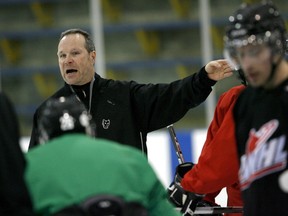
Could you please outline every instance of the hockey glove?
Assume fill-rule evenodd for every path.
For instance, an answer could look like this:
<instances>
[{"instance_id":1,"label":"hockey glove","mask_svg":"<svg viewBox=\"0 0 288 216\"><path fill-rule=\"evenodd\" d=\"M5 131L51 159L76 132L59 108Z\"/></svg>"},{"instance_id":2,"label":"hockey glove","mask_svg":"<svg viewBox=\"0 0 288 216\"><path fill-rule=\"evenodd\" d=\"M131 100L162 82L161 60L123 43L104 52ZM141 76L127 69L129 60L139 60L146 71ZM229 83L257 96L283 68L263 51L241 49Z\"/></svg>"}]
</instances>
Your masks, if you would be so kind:
<instances>
[{"instance_id":1,"label":"hockey glove","mask_svg":"<svg viewBox=\"0 0 288 216\"><path fill-rule=\"evenodd\" d=\"M169 196L169 200L177 207L182 207L183 205L183 195L185 194L185 190L181 187L181 181L185 174L190 170L191 170L194 165L193 163L185 163L178 165L176 168L174 179L174 180L170 185L167 190Z\"/></svg>"},{"instance_id":2,"label":"hockey glove","mask_svg":"<svg viewBox=\"0 0 288 216\"><path fill-rule=\"evenodd\" d=\"M181 181L184 176L187 172L193 168L194 164L192 163L184 163L179 165L178 165L176 169L174 180L170 185L168 189L169 201L177 207L181 207L181 212L185 214L182 215L193 215L193 211L194 211L196 207L198 202L202 199L204 195L201 195L190 192L184 190L181 185Z\"/></svg>"}]
</instances>

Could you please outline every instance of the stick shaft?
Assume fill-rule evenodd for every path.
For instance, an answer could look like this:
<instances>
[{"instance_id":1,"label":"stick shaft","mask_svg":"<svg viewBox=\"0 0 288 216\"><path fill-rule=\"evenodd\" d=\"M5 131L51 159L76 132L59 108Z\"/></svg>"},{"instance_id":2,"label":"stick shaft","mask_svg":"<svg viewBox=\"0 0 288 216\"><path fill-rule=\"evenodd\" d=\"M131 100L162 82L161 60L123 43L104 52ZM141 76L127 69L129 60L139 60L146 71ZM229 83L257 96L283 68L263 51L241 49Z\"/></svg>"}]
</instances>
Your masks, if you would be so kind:
<instances>
[{"instance_id":1,"label":"stick shaft","mask_svg":"<svg viewBox=\"0 0 288 216\"><path fill-rule=\"evenodd\" d=\"M195 215L193 214L200 215L205 215L222 214L236 214L243 213L243 207L239 206L234 206L222 207L212 206L210 207L196 207L195 211L194 212L190 211L190 215ZM178 209L177 207L176 210L180 211L179 207Z\"/></svg>"},{"instance_id":2,"label":"stick shaft","mask_svg":"<svg viewBox=\"0 0 288 216\"><path fill-rule=\"evenodd\" d=\"M173 125L169 125L168 127L167 125L167 128L169 131L170 136L172 140L173 145L176 153L179 164L181 164L185 162L184 159L181 149L180 145L176 136L176 135Z\"/></svg>"},{"instance_id":3,"label":"stick shaft","mask_svg":"<svg viewBox=\"0 0 288 216\"><path fill-rule=\"evenodd\" d=\"M241 207L197 207L195 211L193 212L194 214L207 215L215 214L232 213L243 213L243 208Z\"/></svg>"}]
</instances>

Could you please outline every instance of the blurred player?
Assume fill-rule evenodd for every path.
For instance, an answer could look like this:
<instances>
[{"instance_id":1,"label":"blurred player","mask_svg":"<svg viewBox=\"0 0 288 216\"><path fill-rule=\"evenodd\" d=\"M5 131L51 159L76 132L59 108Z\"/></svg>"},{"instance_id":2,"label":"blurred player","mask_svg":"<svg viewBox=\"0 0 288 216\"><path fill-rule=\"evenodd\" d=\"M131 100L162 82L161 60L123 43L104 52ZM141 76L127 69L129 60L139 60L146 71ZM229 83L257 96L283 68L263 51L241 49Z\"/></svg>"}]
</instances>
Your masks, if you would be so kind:
<instances>
[{"instance_id":1,"label":"blurred player","mask_svg":"<svg viewBox=\"0 0 288 216\"><path fill-rule=\"evenodd\" d=\"M287 35L284 21L275 5L271 2L264 2L250 5L244 4L238 9L234 13L230 18L230 24L227 31L226 47L231 56L236 57L239 66L243 71L249 85L238 98L234 110L237 146L240 159L240 170L239 175L240 185L244 202L244 215L252 216L288 215L288 169L287 164L288 154L288 145L287 141L288 129L288 64L285 58L285 54Z\"/></svg>"},{"instance_id":2,"label":"blurred player","mask_svg":"<svg viewBox=\"0 0 288 216\"><path fill-rule=\"evenodd\" d=\"M150 166L146 157L137 149L128 146L124 146L109 140L95 138L95 125L90 115L84 106L74 95L70 97L49 100L41 111L40 117L38 120L40 145L30 150L26 155L27 161L27 165L26 180L33 199L33 203L36 213L42 215L69 215L86 216L90 210L91 215L114 215L133 216L157 216L161 215L170 216L180 215L167 200L165 189Z\"/></svg>"}]
</instances>

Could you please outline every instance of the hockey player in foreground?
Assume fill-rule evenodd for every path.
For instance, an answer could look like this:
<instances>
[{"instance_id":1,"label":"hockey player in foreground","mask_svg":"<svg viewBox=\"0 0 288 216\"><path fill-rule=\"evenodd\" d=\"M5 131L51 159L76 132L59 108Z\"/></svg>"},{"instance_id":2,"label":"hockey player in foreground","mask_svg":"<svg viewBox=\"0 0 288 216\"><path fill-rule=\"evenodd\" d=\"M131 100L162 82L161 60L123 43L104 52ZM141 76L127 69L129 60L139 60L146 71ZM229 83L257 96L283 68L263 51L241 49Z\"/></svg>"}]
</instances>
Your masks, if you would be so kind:
<instances>
[{"instance_id":1,"label":"hockey player in foreground","mask_svg":"<svg viewBox=\"0 0 288 216\"><path fill-rule=\"evenodd\" d=\"M40 145L30 150L26 155L27 163L27 169L25 178L31 195L35 212L40 215L69 216L105 215L126 216L175 216L180 215L168 201L165 189L156 176L146 158L139 150L107 140L94 138L95 125L82 103L73 96L72 97L49 100L41 113L38 123L40 131Z\"/></svg>"},{"instance_id":2,"label":"hockey player in foreground","mask_svg":"<svg viewBox=\"0 0 288 216\"><path fill-rule=\"evenodd\" d=\"M190 211L193 212L201 212L199 207L210 206L211 211L216 210L223 213L227 216L241 216L242 214L241 210L243 205L238 177L239 164L237 156L235 133L235 126L233 116L233 108L238 97L243 90L247 85L247 83L242 70L237 67L238 65L233 64L236 70L235 71L242 84L234 87L222 94L219 99L215 110L213 119L209 126L206 139L197 163L185 162L178 165L175 174L175 179L169 187L168 189L169 199L178 207L182 208L182 212ZM220 193L223 188L226 188L227 196L227 206L230 207L225 209L215 208L217 205L214 198ZM191 194L198 194L198 197L195 195L194 206L190 206L187 210L187 205L184 204L182 197L190 193Z\"/></svg>"},{"instance_id":3,"label":"hockey player in foreground","mask_svg":"<svg viewBox=\"0 0 288 216\"><path fill-rule=\"evenodd\" d=\"M234 113L236 137L240 166L239 178L242 195L244 202L244 216L268 216L275 215L288 216L288 169L287 164L288 152L288 144L287 142L288 130L288 64L285 58L285 54L287 35L284 21L276 7L271 3L261 3L249 5L242 5L230 18L230 24L226 34L227 38L225 45L231 56L234 56L242 69L249 84L247 88L242 92L235 104Z\"/></svg>"},{"instance_id":4,"label":"hockey player in foreground","mask_svg":"<svg viewBox=\"0 0 288 216\"><path fill-rule=\"evenodd\" d=\"M241 70L238 70L239 74L242 79L243 85L235 86L223 94L221 96L218 102L214 113L214 117L208 129L206 140L199 158L197 164L194 164L190 162L182 163L177 166L175 174L175 179L169 187L168 192L170 201L178 207L180 207L182 212L202 212L200 207L211 207L211 212L216 212L218 209L219 214L214 215L222 215L221 212L228 216L242 216L241 210L243 203L239 186L238 176L239 164L237 158L236 143L235 139L233 115L233 108L239 94L245 89L246 83ZM227 193L227 205L230 208L213 208L218 205L215 202L215 198L225 186ZM188 193L192 198L194 193L194 204L187 205L187 202L183 202L183 196L187 196ZM191 213L186 214L191 216Z\"/></svg>"},{"instance_id":5,"label":"hockey player in foreground","mask_svg":"<svg viewBox=\"0 0 288 216\"><path fill-rule=\"evenodd\" d=\"M197 163L196 165L190 162L183 163L177 166L176 171L176 182L169 186L168 193L173 204L176 200L176 206L182 206L181 202L177 201L182 196L176 197L175 196L180 187L174 187L178 180L185 193L189 193L206 194L199 201L195 206L218 206L215 202L215 198L223 188L226 188L227 196L227 206L241 207L243 206L243 202L239 185L238 176L239 165L237 157L236 145L234 129L233 112L233 108L239 94L245 89L245 85L240 85L232 88L221 95L218 102L214 113L214 117L208 129L207 136ZM229 216L241 216L241 213L232 210L225 215ZM240 70L239 73L243 74Z\"/></svg>"},{"instance_id":6,"label":"hockey player in foreground","mask_svg":"<svg viewBox=\"0 0 288 216\"><path fill-rule=\"evenodd\" d=\"M271 3L261 3L253 5L243 5L229 18L230 22L226 32L225 44L227 51L230 55L230 59L235 59L235 63L242 69L249 85L240 95L235 104L232 114L235 124L235 131L238 155L240 158L240 170L239 174L240 186L244 203L244 215L253 216L288 215L288 210L287 206L288 200L287 139L288 93L287 95L288 83L288 64L284 57L285 51L286 30L284 22L275 6ZM191 170L191 163L176 170L176 182L175 186L179 188L182 178L187 178L185 174ZM198 200L202 199L203 195L183 191L185 195L194 196L194 210ZM175 198L175 191L171 198ZM186 210L185 203L181 203Z\"/></svg>"}]
</instances>

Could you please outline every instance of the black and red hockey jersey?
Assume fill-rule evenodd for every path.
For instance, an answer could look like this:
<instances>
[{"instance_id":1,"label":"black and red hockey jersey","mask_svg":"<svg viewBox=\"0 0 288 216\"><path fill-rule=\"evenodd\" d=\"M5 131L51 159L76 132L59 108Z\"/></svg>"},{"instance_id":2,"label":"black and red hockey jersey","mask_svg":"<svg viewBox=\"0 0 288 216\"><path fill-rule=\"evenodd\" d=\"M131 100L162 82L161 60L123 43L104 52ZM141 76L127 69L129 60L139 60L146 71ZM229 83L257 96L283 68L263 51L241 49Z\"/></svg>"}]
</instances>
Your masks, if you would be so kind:
<instances>
[{"instance_id":1,"label":"black and red hockey jersey","mask_svg":"<svg viewBox=\"0 0 288 216\"><path fill-rule=\"evenodd\" d=\"M235 105L234 110L236 137L238 151L240 163L239 178L241 188L244 202L244 215L263 216L279 215L283 216L288 215L288 169L287 165L288 151L288 145L287 141L288 131L288 79L279 86L272 90L266 90L262 88L257 88L247 87L239 97Z\"/></svg>"}]
</instances>

